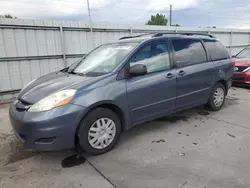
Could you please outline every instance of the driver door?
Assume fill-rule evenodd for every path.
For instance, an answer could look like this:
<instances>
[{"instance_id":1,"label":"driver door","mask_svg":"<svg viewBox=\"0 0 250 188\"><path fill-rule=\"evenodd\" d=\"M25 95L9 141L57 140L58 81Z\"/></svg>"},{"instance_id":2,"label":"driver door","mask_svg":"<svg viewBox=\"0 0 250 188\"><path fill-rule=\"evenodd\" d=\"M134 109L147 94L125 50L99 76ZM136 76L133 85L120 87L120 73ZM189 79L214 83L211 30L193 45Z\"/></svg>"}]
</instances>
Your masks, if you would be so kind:
<instances>
[{"instance_id":1,"label":"driver door","mask_svg":"<svg viewBox=\"0 0 250 188\"><path fill-rule=\"evenodd\" d=\"M145 45L140 49L134 55L129 62L130 67L137 64L142 64L146 66L148 73L144 75L140 76L133 77L126 80L128 102L129 104L131 116L133 124L135 124L162 116L167 114L173 112L175 108L176 94L176 77L175 70L171 64L167 41L165 40L159 40Z\"/></svg>"}]
</instances>

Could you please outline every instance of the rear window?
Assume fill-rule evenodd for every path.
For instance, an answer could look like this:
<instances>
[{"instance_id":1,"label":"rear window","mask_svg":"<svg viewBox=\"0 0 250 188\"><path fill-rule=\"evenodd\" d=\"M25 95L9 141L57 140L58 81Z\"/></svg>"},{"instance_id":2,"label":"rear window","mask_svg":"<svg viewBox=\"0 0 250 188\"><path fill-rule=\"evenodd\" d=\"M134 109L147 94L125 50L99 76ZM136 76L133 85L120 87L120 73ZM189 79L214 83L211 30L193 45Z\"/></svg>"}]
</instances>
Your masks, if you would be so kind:
<instances>
[{"instance_id":1,"label":"rear window","mask_svg":"<svg viewBox=\"0 0 250 188\"><path fill-rule=\"evenodd\" d=\"M198 39L173 39L172 42L174 49L175 53L175 60L178 67L188 66L189 65L202 63L207 62L207 58L206 53L202 44L200 40Z\"/></svg>"},{"instance_id":2,"label":"rear window","mask_svg":"<svg viewBox=\"0 0 250 188\"><path fill-rule=\"evenodd\" d=\"M222 44L221 42L217 40L213 40L203 39L204 43L208 53L210 56L212 60L213 61L226 59L230 58L229 54L226 49Z\"/></svg>"}]
</instances>

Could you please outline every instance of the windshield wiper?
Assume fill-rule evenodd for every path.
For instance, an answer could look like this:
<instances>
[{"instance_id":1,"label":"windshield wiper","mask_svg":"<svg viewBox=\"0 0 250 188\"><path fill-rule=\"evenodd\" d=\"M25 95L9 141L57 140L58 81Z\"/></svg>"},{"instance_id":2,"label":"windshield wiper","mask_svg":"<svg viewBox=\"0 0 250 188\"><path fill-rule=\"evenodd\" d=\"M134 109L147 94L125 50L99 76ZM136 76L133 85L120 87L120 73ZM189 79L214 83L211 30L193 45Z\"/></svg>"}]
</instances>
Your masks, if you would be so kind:
<instances>
[{"instance_id":1,"label":"windshield wiper","mask_svg":"<svg viewBox=\"0 0 250 188\"><path fill-rule=\"evenodd\" d=\"M71 74L72 74L80 76L87 76L83 73L79 73L72 71L70 71L66 73Z\"/></svg>"},{"instance_id":2,"label":"windshield wiper","mask_svg":"<svg viewBox=\"0 0 250 188\"><path fill-rule=\"evenodd\" d=\"M60 72L67 72L69 68L68 66L67 68L61 69Z\"/></svg>"}]
</instances>

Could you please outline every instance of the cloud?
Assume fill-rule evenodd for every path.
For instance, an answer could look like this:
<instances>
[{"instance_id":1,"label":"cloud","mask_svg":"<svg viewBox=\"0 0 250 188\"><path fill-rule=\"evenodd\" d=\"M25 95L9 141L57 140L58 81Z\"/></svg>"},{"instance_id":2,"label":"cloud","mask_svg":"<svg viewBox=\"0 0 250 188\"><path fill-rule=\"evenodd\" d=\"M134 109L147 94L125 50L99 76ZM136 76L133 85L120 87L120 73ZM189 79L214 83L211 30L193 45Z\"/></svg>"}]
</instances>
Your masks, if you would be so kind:
<instances>
[{"instance_id":1,"label":"cloud","mask_svg":"<svg viewBox=\"0 0 250 188\"><path fill-rule=\"evenodd\" d=\"M66 15L83 14L87 14L87 1L85 0L30 0L1 0L0 3L0 13L8 13L12 14L21 18L44 18L57 17L61 16L63 17ZM107 0L90 0L90 5L91 9L99 9L106 5L111 1Z\"/></svg>"},{"instance_id":2,"label":"cloud","mask_svg":"<svg viewBox=\"0 0 250 188\"><path fill-rule=\"evenodd\" d=\"M149 9L158 11L161 10L168 9L171 3L172 6L173 4L173 6L176 10L188 8L195 7L198 5L198 0L181 0L183 1L177 0L149 0L148 10Z\"/></svg>"},{"instance_id":3,"label":"cloud","mask_svg":"<svg viewBox=\"0 0 250 188\"><path fill-rule=\"evenodd\" d=\"M84 12L86 13L87 9L87 1L79 0L54 0L49 2L53 10L58 11L69 13L69 14L72 13L78 14ZM107 0L89 0L90 4L90 8L93 9L98 9L103 7L109 4L111 2Z\"/></svg>"},{"instance_id":4,"label":"cloud","mask_svg":"<svg viewBox=\"0 0 250 188\"><path fill-rule=\"evenodd\" d=\"M173 23L177 23L183 26L196 26L194 27L200 26L205 27L210 26L215 26L218 28L249 28L250 30L250 13L249 15L250 9L249 0L199 0L197 6L180 10L173 11Z\"/></svg>"},{"instance_id":5,"label":"cloud","mask_svg":"<svg viewBox=\"0 0 250 188\"><path fill-rule=\"evenodd\" d=\"M249 0L89 0L91 9L91 15L94 22L124 23L129 24L145 24L152 14L160 13L166 15L169 19L169 4L173 4L173 24L179 24L182 26L193 26L197 27L200 26L205 27L209 26L224 27L250 28L250 9ZM39 19L73 20L88 21L88 17L87 0L0 0L0 14L9 13L20 18Z\"/></svg>"}]
</instances>

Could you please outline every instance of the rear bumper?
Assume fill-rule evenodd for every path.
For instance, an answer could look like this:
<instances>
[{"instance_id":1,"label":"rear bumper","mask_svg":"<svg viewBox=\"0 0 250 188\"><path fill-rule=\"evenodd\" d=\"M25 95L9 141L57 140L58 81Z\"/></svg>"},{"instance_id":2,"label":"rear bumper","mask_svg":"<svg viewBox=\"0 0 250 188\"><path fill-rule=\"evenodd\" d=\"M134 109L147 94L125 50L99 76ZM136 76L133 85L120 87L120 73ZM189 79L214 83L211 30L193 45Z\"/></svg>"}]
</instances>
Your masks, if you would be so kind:
<instances>
[{"instance_id":1,"label":"rear bumper","mask_svg":"<svg viewBox=\"0 0 250 188\"><path fill-rule=\"evenodd\" d=\"M79 123L83 114L84 114L85 108L76 105L68 104L64 106L57 108L51 110L46 112L35 112L19 111L15 108L14 104L12 104L9 111L9 117L14 131L16 136L23 144L25 148L29 149L49 151L60 150L74 148L75 136L76 130Z\"/></svg>"}]
</instances>

